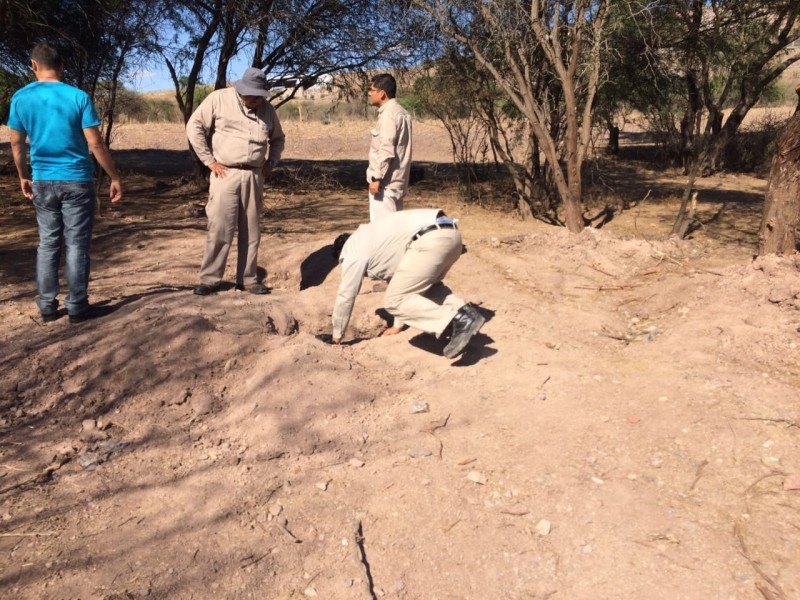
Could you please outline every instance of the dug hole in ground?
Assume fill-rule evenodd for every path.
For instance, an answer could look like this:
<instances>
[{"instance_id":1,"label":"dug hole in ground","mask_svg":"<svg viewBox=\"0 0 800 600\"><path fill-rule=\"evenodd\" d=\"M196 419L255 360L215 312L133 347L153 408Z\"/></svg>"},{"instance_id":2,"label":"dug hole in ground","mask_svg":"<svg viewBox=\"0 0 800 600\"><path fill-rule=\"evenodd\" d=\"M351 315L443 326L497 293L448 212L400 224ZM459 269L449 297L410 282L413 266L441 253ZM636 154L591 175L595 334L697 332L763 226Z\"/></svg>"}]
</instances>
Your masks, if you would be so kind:
<instances>
[{"instance_id":1,"label":"dug hole in ground","mask_svg":"<svg viewBox=\"0 0 800 600\"><path fill-rule=\"evenodd\" d=\"M280 182L267 191L260 258L273 294L259 297L229 288L211 297L193 296L205 233L204 198L183 176L189 167L179 126L124 127L115 151L128 193L121 205L100 212L93 249L91 301L115 307L110 316L80 325L42 323L34 303L36 227L32 207L20 197L6 138L1 137L3 210L0 216L0 596L5 598L328 599L788 599L800 597L800 430L798 387L800 260L794 257L753 259L765 181L748 176L703 179L698 214L708 222L687 241L666 241L679 199L681 176L619 158L608 175L639 199L650 196L603 227L577 234L462 202L432 181L449 146L441 128L429 123L416 126L415 160L426 166L426 181L414 187L407 207L439 206L457 218L468 248L446 281L489 318L465 354L453 361L441 357L442 343L413 329L382 339L382 293L366 285L357 299L347 345L332 348L313 336L327 330L340 272L317 268L335 236L368 218L363 184L367 123L360 128L287 124L287 154Z\"/></svg>"}]
</instances>

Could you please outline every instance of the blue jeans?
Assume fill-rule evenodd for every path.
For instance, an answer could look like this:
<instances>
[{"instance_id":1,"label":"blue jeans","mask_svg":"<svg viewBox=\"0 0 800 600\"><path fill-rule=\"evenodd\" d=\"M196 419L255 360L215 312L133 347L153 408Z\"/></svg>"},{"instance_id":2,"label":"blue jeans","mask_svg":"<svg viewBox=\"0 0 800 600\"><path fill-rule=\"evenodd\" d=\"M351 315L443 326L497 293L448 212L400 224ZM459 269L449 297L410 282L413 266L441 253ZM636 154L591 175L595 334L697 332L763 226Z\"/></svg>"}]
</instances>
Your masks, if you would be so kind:
<instances>
[{"instance_id":1,"label":"blue jeans","mask_svg":"<svg viewBox=\"0 0 800 600\"><path fill-rule=\"evenodd\" d=\"M36 211L40 241L37 253L37 286L38 292L37 305L43 315L55 314L58 304L56 297L59 291L58 271L63 237L66 253L66 276L69 292L64 304L70 315L78 315L89 309L88 296L88 283L90 267L90 247L94 217L95 195L92 181L33 181L34 204Z\"/></svg>"}]
</instances>

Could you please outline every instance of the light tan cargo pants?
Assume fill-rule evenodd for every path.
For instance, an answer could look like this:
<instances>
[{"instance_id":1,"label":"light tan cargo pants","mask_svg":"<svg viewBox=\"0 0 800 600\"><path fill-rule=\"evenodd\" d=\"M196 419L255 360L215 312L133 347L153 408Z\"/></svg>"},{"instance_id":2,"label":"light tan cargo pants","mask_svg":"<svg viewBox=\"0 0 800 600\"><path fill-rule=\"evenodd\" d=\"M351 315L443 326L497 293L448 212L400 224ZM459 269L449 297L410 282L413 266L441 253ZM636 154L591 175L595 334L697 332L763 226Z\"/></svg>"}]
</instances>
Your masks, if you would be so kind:
<instances>
[{"instance_id":1,"label":"light tan cargo pants","mask_svg":"<svg viewBox=\"0 0 800 600\"><path fill-rule=\"evenodd\" d=\"M385 309L395 317L395 326L401 323L440 337L460 308L465 305L465 301L454 294L442 281L452 266L462 254L462 239L459 231L455 229L438 229L426 233L410 244L389 283L385 295Z\"/></svg>"},{"instance_id":2,"label":"light tan cargo pants","mask_svg":"<svg viewBox=\"0 0 800 600\"><path fill-rule=\"evenodd\" d=\"M219 284L223 277L229 252L234 234L238 227L236 281L237 285L249 285L257 282L257 262L260 239L260 216L263 204L263 176L259 170L228 168L225 178L215 177L213 173L210 178L209 198L206 208L208 223L204 257L200 271L200 283L213 286Z\"/></svg>"}]
</instances>

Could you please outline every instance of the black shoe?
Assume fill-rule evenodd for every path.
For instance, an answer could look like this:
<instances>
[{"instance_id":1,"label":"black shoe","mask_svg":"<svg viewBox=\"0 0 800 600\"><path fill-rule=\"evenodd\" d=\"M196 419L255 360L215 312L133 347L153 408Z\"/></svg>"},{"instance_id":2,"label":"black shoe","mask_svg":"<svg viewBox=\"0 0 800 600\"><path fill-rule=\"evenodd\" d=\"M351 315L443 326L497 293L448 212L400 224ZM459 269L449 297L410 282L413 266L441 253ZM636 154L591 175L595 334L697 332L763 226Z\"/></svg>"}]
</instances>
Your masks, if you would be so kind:
<instances>
[{"instance_id":1,"label":"black shoe","mask_svg":"<svg viewBox=\"0 0 800 600\"><path fill-rule=\"evenodd\" d=\"M262 283L256 283L248 287L248 291L252 294L259 295L265 295L270 293L270 289Z\"/></svg>"},{"instance_id":2,"label":"black shoe","mask_svg":"<svg viewBox=\"0 0 800 600\"><path fill-rule=\"evenodd\" d=\"M446 358L453 358L462 352L469 342L472 337L477 333L485 322L485 318L477 311L474 306L468 304L461 307L451 322L452 326L452 332L450 341L444 349L443 353Z\"/></svg>"},{"instance_id":3,"label":"black shoe","mask_svg":"<svg viewBox=\"0 0 800 600\"><path fill-rule=\"evenodd\" d=\"M69 322L72 324L78 324L90 320L107 316L116 310L110 306L90 306L87 310L76 315L69 315Z\"/></svg>"},{"instance_id":4,"label":"black shoe","mask_svg":"<svg viewBox=\"0 0 800 600\"><path fill-rule=\"evenodd\" d=\"M52 313L44 314L41 315L43 322L48 323L53 322L60 318L62 315L57 312Z\"/></svg>"},{"instance_id":5,"label":"black shoe","mask_svg":"<svg viewBox=\"0 0 800 600\"><path fill-rule=\"evenodd\" d=\"M219 291L220 287L219 284L213 285L201 284L194 288L193 293L200 296L205 296L213 294Z\"/></svg>"}]
</instances>

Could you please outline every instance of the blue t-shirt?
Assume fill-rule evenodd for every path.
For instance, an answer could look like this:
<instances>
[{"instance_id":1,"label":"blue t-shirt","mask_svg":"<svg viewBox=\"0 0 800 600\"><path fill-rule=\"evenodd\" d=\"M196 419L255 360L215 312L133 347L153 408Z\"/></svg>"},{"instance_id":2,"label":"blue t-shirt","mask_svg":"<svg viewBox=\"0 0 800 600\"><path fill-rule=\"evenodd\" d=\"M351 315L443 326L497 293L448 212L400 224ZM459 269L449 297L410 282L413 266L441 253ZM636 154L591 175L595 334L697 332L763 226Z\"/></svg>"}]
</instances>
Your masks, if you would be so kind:
<instances>
[{"instance_id":1,"label":"blue t-shirt","mask_svg":"<svg viewBox=\"0 0 800 600\"><path fill-rule=\"evenodd\" d=\"M9 128L26 133L29 139L33 180L91 181L94 169L83 129L99 125L100 121L89 95L79 89L61 82L33 82L16 92L12 98L8 123Z\"/></svg>"}]
</instances>

